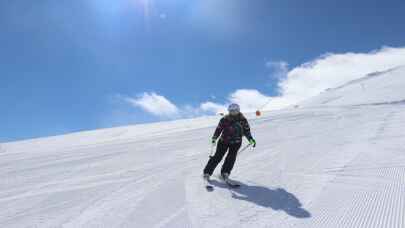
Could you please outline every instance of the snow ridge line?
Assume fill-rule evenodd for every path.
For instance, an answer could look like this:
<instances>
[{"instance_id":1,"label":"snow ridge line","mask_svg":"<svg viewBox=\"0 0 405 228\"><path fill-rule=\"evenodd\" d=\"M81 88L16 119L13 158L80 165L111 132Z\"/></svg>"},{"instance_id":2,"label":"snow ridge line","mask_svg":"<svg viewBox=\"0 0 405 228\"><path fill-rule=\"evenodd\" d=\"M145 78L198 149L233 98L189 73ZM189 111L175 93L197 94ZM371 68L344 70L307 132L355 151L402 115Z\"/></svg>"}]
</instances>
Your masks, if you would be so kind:
<instances>
[{"instance_id":1,"label":"snow ridge line","mask_svg":"<svg viewBox=\"0 0 405 228\"><path fill-rule=\"evenodd\" d=\"M397 70L405 66L396 66L398 67L391 68L387 70L383 71L378 71L371 73L370 73L365 76L361 78L350 81L338 87L328 89L331 90L338 90L351 85L360 83L361 82L365 81L378 77L386 75L386 74Z\"/></svg>"},{"instance_id":2,"label":"snow ridge line","mask_svg":"<svg viewBox=\"0 0 405 228\"><path fill-rule=\"evenodd\" d=\"M405 105L405 99L402 100L386 102L369 103L361 104L357 104L351 106L372 106L389 105Z\"/></svg>"}]
</instances>

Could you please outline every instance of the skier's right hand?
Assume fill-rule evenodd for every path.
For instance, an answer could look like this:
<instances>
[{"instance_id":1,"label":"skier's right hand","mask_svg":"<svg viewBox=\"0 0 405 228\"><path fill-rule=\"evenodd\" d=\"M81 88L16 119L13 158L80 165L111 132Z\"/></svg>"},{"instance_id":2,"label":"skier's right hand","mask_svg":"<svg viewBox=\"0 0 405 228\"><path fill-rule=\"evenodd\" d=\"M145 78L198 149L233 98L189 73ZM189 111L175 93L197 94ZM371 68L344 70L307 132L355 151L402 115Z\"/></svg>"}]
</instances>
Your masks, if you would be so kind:
<instances>
[{"instance_id":1,"label":"skier's right hand","mask_svg":"<svg viewBox=\"0 0 405 228\"><path fill-rule=\"evenodd\" d=\"M252 138L249 140L249 144L253 146L254 149L256 147L256 143L255 139Z\"/></svg>"}]
</instances>

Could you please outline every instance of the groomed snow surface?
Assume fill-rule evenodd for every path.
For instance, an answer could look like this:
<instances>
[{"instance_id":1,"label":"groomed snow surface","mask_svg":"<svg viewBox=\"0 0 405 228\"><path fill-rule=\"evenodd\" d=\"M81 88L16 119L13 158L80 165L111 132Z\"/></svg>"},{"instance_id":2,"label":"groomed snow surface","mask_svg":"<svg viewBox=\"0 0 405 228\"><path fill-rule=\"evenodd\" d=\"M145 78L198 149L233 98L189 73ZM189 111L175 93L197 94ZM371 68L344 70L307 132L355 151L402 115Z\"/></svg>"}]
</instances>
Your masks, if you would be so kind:
<instances>
[{"instance_id":1,"label":"groomed snow surface","mask_svg":"<svg viewBox=\"0 0 405 228\"><path fill-rule=\"evenodd\" d=\"M330 90L297 108L265 113L261 118L249 117L253 133L258 143L257 148L240 154L231 177L242 185L239 189L228 189L215 174L213 183L216 189L212 192L206 192L201 176L210 151L209 140L219 119L215 117L133 126L79 133L56 137L0 144L0 227L213 227L349 227L358 228L405 227L405 106L401 100L405 100L405 68L400 68L381 73L378 77L368 77L340 88ZM384 87L386 92L374 97L376 87Z\"/></svg>"}]
</instances>

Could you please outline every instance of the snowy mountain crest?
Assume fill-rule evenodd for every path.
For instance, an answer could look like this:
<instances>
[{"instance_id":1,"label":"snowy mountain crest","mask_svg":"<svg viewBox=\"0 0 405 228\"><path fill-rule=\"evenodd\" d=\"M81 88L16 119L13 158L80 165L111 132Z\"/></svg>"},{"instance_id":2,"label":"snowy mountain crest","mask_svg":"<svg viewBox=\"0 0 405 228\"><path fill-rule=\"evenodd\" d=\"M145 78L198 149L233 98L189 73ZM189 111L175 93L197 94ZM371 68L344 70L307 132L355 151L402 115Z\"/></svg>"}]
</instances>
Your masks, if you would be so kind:
<instances>
[{"instance_id":1,"label":"snowy mountain crest","mask_svg":"<svg viewBox=\"0 0 405 228\"><path fill-rule=\"evenodd\" d=\"M309 99L299 104L300 107L317 106L327 105L332 106L360 105L387 104L402 104L405 99L405 66L401 66L384 71L371 73L361 78L351 81L333 89L329 89L317 96Z\"/></svg>"},{"instance_id":2,"label":"snowy mountain crest","mask_svg":"<svg viewBox=\"0 0 405 228\"><path fill-rule=\"evenodd\" d=\"M383 71L378 71L371 73L370 73L365 76L361 78L350 81L342 85L335 88L330 88L326 90L337 90L345 87L351 85L364 82L364 81L375 78L375 77L379 77L384 76L384 75L393 71L398 70L402 68L405 68L405 66L399 66Z\"/></svg>"}]
</instances>

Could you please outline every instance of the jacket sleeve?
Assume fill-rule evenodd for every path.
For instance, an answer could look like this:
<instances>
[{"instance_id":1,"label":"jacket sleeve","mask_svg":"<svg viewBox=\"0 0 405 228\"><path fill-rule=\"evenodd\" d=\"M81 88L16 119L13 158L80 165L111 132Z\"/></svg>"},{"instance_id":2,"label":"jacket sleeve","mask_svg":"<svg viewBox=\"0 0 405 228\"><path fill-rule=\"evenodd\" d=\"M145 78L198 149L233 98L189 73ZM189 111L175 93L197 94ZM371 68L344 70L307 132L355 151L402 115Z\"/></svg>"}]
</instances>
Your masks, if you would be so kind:
<instances>
[{"instance_id":1,"label":"jacket sleeve","mask_svg":"<svg viewBox=\"0 0 405 228\"><path fill-rule=\"evenodd\" d=\"M250 126L247 120L248 119L243 119L242 124L244 135L248 140L254 139L253 138L251 134Z\"/></svg>"},{"instance_id":2,"label":"jacket sleeve","mask_svg":"<svg viewBox=\"0 0 405 228\"><path fill-rule=\"evenodd\" d=\"M224 129L224 118L222 118L219 123L214 133L213 137L214 139L218 139Z\"/></svg>"}]
</instances>

